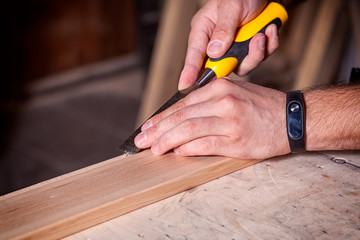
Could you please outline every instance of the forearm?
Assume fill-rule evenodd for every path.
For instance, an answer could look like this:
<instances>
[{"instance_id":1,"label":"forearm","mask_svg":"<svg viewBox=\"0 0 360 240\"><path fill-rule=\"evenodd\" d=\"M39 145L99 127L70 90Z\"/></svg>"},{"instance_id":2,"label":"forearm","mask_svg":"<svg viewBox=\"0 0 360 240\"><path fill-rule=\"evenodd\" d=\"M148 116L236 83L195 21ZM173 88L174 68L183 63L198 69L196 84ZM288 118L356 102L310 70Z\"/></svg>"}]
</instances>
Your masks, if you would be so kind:
<instances>
[{"instance_id":1,"label":"forearm","mask_svg":"<svg viewBox=\"0 0 360 240\"><path fill-rule=\"evenodd\" d=\"M325 89L312 90L304 93L304 99L306 107L306 150L310 151L315 150L341 150L360 149L360 85L355 86L348 86Z\"/></svg>"}]
</instances>

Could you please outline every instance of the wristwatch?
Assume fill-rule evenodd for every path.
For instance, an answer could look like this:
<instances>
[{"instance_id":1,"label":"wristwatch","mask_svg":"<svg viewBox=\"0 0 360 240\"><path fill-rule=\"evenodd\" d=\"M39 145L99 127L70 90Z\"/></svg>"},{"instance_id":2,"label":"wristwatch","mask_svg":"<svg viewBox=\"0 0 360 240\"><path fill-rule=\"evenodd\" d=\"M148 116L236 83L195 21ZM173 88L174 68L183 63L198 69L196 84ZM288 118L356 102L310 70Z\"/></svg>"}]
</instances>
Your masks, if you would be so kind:
<instances>
[{"instance_id":1,"label":"wristwatch","mask_svg":"<svg viewBox=\"0 0 360 240\"><path fill-rule=\"evenodd\" d=\"M305 109L302 92L298 90L288 91L286 94L286 117L287 133L289 145L292 153L306 152L305 151Z\"/></svg>"}]
</instances>

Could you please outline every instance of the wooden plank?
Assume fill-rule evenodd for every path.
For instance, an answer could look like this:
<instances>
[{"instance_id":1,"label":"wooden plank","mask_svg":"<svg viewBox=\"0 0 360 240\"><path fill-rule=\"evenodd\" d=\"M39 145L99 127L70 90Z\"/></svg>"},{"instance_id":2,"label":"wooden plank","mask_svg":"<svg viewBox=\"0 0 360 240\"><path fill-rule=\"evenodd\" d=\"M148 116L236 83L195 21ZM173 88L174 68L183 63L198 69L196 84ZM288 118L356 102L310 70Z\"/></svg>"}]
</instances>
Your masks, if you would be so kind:
<instances>
[{"instance_id":1,"label":"wooden plank","mask_svg":"<svg viewBox=\"0 0 360 240\"><path fill-rule=\"evenodd\" d=\"M360 187L359 177L360 169L348 164L338 164L333 161L333 157L344 159L351 164L360 166L360 151L340 151L338 152L315 152L300 154L291 154L270 159L194 188L99 225L68 237L66 240L82 240L121 239L128 240L151 239L348 239L358 240L360 235L360 209L359 205Z\"/></svg>"},{"instance_id":2,"label":"wooden plank","mask_svg":"<svg viewBox=\"0 0 360 240\"><path fill-rule=\"evenodd\" d=\"M322 0L321 4L319 9L317 18L315 20L313 28L310 33L308 46L306 47L306 51L298 69L298 73L294 85L294 89L302 89L310 87L315 85L319 76L319 72L322 66L324 58L326 53L329 49L328 47L331 40L331 35L333 32L338 14L338 10L342 4L342 1L334 0Z\"/></svg>"},{"instance_id":3,"label":"wooden plank","mask_svg":"<svg viewBox=\"0 0 360 240\"><path fill-rule=\"evenodd\" d=\"M181 157L171 152L162 156L153 156L149 150L132 156L121 156L38 184L0 197L0 214L1 218L0 229L0 239L54 239L66 236L129 212L162 199L229 173L259 162L261 160L243 160L221 157Z\"/></svg>"}]
</instances>

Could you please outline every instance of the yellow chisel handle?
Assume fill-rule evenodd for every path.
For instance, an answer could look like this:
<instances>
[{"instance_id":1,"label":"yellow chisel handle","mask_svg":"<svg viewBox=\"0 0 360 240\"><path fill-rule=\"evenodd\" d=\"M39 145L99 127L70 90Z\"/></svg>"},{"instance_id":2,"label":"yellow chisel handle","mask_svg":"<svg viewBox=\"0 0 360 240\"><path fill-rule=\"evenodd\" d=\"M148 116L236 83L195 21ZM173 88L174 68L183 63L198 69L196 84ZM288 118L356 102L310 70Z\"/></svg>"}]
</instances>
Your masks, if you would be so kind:
<instances>
[{"instance_id":1,"label":"yellow chisel handle","mask_svg":"<svg viewBox=\"0 0 360 240\"><path fill-rule=\"evenodd\" d=\"M288 15L285 9L281 4L274 2L270 2L258 16L251 21L240 28L238 30L235 36L235 40L227 52L222 57L216 58L209 58L205 64L205 68L212 69L215 73L217 78L225 77L231 73L248 54L249 47L249 43L253 36L259 32L264 33L267 26L271 24L275 24L279 28L284 25L288 18Z\"/></svg>"}]
</instances>

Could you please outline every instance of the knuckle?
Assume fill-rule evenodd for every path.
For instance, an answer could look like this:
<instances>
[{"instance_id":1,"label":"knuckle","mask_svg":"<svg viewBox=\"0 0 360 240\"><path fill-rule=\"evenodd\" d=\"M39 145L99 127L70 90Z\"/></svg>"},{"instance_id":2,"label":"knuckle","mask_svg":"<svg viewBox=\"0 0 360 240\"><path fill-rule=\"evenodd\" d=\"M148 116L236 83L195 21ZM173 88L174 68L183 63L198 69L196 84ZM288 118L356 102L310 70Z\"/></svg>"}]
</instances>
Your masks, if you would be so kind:
<instances>
[{"instance_id":1,"label":"knuckle","mask_svg":"<svg viewBox=\"0 0 360 240\"><path fill-rule=\"evenodd\" d=\"M147 136L147 140L149 141L153 141L157 139L159 136L159 125L157 124L155 125L150 128L146 130L145 131Z\"/></svg>"},{"instance_id":2,"label":"knuckle","mask_svg":"<svg viewBox=\"0 0 360 240\"><path fill-rule=\"evenodd\" d=\"M197 121L192 120L194 119L188 119L190 120L185 120L183 123L183 127L185 132L187 132L192 133L197 132L198 128L198 124Z\"/></svg>"},{"instance_id":3,"label":"knuckle","mask_svg":"<svg viewBox=\"0 0 360 240\"><path fill-rule=\"evenodd\" d=\"M224 25L220 25L219 27L218 25L214 31L214 35L218 37L219 36L227 36L232 34L229 29L230 28L228 28Z\"/></svg>"},{"instance_id":4,"label":"knuckle","mask_svg":"<svg viewBox=\"0 0 360 240\"><path fill-rule=\"evenodd\" d=\"M198 48L200 47L193 46L189 46L188 52L189 51L190 53L190 51L200 56L205 56L206 54L206 50L204 49Z\"/></svg>"},{"instance_id":5,"label":"knuckle","mask_svg":"<svg viewBox=\"0 0 360 240\"><path fill-rule=\"evenodd\" d=\"M196 118L194 119L189 119L184 121L183 124L183 131L187 133L188 133L189 136L198 136L211 129L215 127L215 122L210 118Z\"/></svg>"},{"instance_id":6,"label":"knuckle","mask_svg":"<svg viewBox=\"0 0 360 240\"><path fill-rule=\"evenodd\" d=\"M173 114L178 111L186 107L186 103L185 99L182 99L180 100L171 107L174 112Z\"/></svg>"},{"instance_id":7,"label":"knuckle","mask_svg":"<svg viewBox=\"0 0 360 240\"><path fill-rule=\"evenodd\" d=\"M178 122L185 118L186 114L185 111L181 110L179 110L175 112L172 116L172 121L177 122Z\"/></svg>"},{"instance_id":8,"label":"knuckle","mask_svg":"<svg viewBox=\"0 0 360 240\"><path fill-rule=\"evenodd\" d=\"M204 17L206 14L204 9L202 7L192 18L190 22L190 25L191 29L196 28L196 27L201 25L202 22L203 24Z\"/></svg>"},{"instance_id":9,"label":"knuckle","mask_svg":"<svg viewBox=\"0 0 360 240\"><path fill-rule=\"evenodd\" d=\"M240 114L236 116L236 117L228 119L228 125L234 127L232 128L236 130L237 131L241 132L245 129L243 129L244 125L244 118L242 114Z\"/></svg>"},{"instance_id":10,"label":"knuckle","mask_svg":"<svg viewBox=\"0 0 360 240\"><path fill-rule=\"evenodd\" d=\"M169 140L167 136L165 135L164 135L160 137L157 142L157 146L158 152L165 152L167 151L169 147L168 146Z\"/></svg>"},{"instance_id":11,"label":"knuckle","mask_svg":"<svg viewBox=\"0 0 360 240\"><path fill-rule=\"evenodd\" d=\"M204 139L204 140L201 145L199 150L203 153L209 154L213 154L217 152L221 149L222 143L219 138L215 137L211 138Z\"/></svg>"},{"instance_id":12,"label":"knuckle","mask_svg":"<svg viewBox=\"0 0 360 240\"><path fill-rule=\"evenodd\" d=\"M238 105L238 99L232 95L230 94L226 94L217 100L217 104L224 109L226 109L228 111L232 111L236 109Z\"/></svg>"},{"instance_id":13,"label":"knuckle","mask_svg":"<svg viewBox=\"0 0 360 240\"><path fill-rule=\"evenodd\" d=\"M150 118L149 120L151 120L152 124L155 125L161 122L166 116L165 112L162 112Z\"/></svg>"},{"instance_id":14,"label":"knuckle","mask_svg":"<svg viewBox=\"0 0 360 240\"><path fill-rule=\"evenodd\" d=\"M161 121L162 119L163 118L161 113L159 114L158 114L149 119L149 121L150 119L152 123L155 124Z\"/></svg>"},{"instance_id":15,"label":"knuckle","mask_svg":"<svg viewBox=\"0 0 360 240\"><path fill-rule=\"evenodd\" d=\"M186 144L184 145L182 145L178 147L177 152L178 154L182 156L186 156L193 155L194 149L190 147Z\"/></svg>"},{"instance_id":16,"label":"knuckle","mask_svg":"<svg viewBox=\"0 0 360 240\"><path fill-rule=\"evenodd\" d=\"M213 120L215 119L211 117L208 117L203 119L205 120L202 123L202 127L205 129L212 129L216 127L217 122Z\"/></svg>"},{"instance_id":17,"label":"knuckle","mask_svg":"<svg viewBox=\"0 0 360 240\"><path fill-rule=\"evenodd\" d=\"M191 29L193 29L198 23L199 14L200 13L196 14L192 17L190 24Z\"/></svg>"},{"instance_id":18,"label":"knuckle","mask_svg":"<svg viewBox=\"0 0 360 240\"><path fill-rule=\"evenodd\" d=\"M186 98L182 98L184 99L180 99L177 103L178 110L179 109L183 109L181 108L187 107L185 106L187 105Z\"/></svg>"},{"instance_id":19,"label":"knuckle","mask_svg":"<svg viewBox=\"0 0 360 240\"><path fill-rule=\"evenodd\" d=\"M204 140L200 146L199 147L198 151L203 152L201 153L207 154L213 151L213 146L209 140Z\"/></svg>"},{"instance_id":20,"label":"knuckle","mask_svg":"<svg viewBox=\"0 0 360 240\"><path fill-rule=\"evenodd\" d=\"M214 147L214 141L212 141L209 139L205 140L204 140L201 145L200 147L200 151L204 153L212 153L214 149L215 145Z\"/></svg>"},{"instance_id":21,"label":"knuckle","mask_svg":"<svg viewBox=\"0 0 360 240\"><path fill-rule=\"evenodd\" d=\"M213 151L215 151L213 150L217 151L222 148L223 142L218 138L214 138L213 140L212 138L211 147Z\"/></svg>"}]
</instances>

